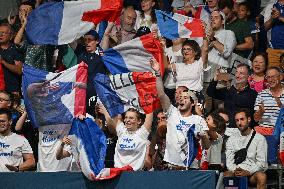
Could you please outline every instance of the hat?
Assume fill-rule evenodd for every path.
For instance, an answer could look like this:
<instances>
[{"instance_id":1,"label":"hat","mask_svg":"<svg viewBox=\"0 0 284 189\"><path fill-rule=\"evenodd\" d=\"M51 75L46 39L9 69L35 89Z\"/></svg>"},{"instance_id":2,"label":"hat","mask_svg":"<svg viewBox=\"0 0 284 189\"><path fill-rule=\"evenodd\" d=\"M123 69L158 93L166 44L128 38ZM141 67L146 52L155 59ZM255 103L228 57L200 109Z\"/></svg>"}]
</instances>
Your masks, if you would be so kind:
<instances>
[{"instance_id":1,"label":"hat","mask_svg":"<svg viewBox=\"0 0 284 189\"><path fill-rule=\"evenodd\" d=\"M94 37L96 39L94 40L99 40L99 35L96 30L90 30L89 32L84 35L90 35Z\"/></svg>"},{"instance_id":2,"label":"hat","mask_svg":"<svg viewBox=\"0 0 284 189\"><path fill-rule=\"evenodd\" d=\"M141 36L151 33L151 31L148 27L144 26L143 26L139 28L136 33L134 37L133 38L141 37Z\"/></svg>"}]
</instances>

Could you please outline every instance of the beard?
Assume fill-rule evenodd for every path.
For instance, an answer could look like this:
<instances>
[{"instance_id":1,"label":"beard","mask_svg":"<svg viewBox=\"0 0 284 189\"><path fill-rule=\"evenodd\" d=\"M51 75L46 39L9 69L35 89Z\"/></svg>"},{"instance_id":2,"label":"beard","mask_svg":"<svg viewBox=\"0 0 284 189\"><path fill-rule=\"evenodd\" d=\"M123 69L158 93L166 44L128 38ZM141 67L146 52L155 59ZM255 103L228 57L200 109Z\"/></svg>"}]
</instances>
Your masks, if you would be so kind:
<instances>
[{"instance_id":1,"label":"beard","mask_svg":"<svg viewBox=\"0 0 284 189\"><path fill-rule=\"evenodd\" d=\"M128 32L131 32L134 28L134 23L133 25L125 24L121 23L123 24L121 25L122 29Z\"/></svg>"}]
</instances>

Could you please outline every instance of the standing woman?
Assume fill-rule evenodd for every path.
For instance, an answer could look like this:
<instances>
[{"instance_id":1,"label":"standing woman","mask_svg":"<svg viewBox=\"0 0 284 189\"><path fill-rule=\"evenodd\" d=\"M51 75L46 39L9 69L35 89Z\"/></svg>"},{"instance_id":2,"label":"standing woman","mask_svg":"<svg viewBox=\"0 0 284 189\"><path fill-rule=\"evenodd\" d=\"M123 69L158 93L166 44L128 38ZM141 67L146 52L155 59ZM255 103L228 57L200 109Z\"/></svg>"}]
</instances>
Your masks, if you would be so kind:
<instances>
[{"instance_id":1,"label":"standing woman","mask_svg":"<svg viewBox=\"0 0 284 189\"><path fill-rule=\"evenodd\" d=\"M149 28L150 28L151 31L156 30L157 30L158 26L157 25L157 20L155 14L155 8L156 10L158 6L157 1L158 0L141 0L141 11L137 11L137 17L135 27L136 32L140 27L145 26Z\"/></svg>"},{"instance_id":2,"label":"standing woman","mask_svg":"<svg viewBox=\"0 0 284 189\"><path fill-rule=\"evenodd\" d=\"M252 59L252 67L253 73L249 76L248 81L249 84L251 89L253 89L258 93L267 88L268 88L267 80L265 79L265 75L267 67L267 57L266 53L261 53L261 52L255 54Z\"/></svg>"},{"instance_id":3,"label":"standing woman","mask_svg":"<svg viewBox=\"0 0 284 189\"><path fill-rule=\"evenodd\" d=\"M143 125L142 122L142 116L136 109L132 108L128 109L125 114L123 122L117 115L113 118L110 117L107 111L99 108L99 112L105 115L108 126L113 127L116 131L118 138L116 145L114 159L114 167L119 168L129 165L133 168L134 171L143 169L145 165L145 160L148 160L149 150L149 144L148 137L150 133L153 119L153 113L147 114Z\"/></svg>"},{"instance_id":4,"label":"standing woman","mask_svg":"<svg viewBox=\"0 0 284 189\"><path fill-rule=\"evenodd\" d=\"M173 69L175 70L176 74L176 88L183 86L187 87L190 90L195 93L196 97L198 98L198 102L202 104L204 103L204 96L201 91L202 91L203 87L203 74L204 68L208 67L207 66L208 46L208 42L207 40L203 40L203 44L201 48L200 47L196 41L192 40L187 40L183 42L182 47L182 53L183 59L182 63L179 63L173 64ZM167 68L170 69L169 65Z\"/></svg>"}]
</instances>

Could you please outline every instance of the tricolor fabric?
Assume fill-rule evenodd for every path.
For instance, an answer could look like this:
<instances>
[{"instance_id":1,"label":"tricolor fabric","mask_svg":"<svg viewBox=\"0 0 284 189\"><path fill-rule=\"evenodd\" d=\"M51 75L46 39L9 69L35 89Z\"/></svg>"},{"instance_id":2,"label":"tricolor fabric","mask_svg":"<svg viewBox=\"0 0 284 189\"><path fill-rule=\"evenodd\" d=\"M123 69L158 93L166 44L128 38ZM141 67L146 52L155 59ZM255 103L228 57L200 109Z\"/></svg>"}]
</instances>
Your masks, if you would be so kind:
<instances>
[{"instance_id":1,"label":"tricolor fabric","mask_svg":"<svg viewBox=\"0 0 284 189\"><path fill-rule=\"evenodd\" d=\"M106 153L107 144L106 137L103 132L100 128L92 119L88 118L84 119L85 120L80 120L77 118L73 120L70 132L69 133L69 137L72 141L72 154L77 161L83 173L87 178L91 180L95 180L96 175L98 175L101 171L105 167L104 164Z\"/></svg>"},{"instance_id":2,"label":"tricolor fabric","mask_svg":"<svg viewBox=\"0 0 284 189\"><path fill-rule=\"evenodd\" d=\"M101 180L105 180L114 178L118 176L123 172L128 171L128 172L130 171L134 171L132 167L129 165L119 168L106 168L102 169L100 173L95 177L92 178L97 181Z\"/></svg>"},{"instance_id":3,"label":"tricolor fabric","mask_svg":"<svg viewBox=\"0 0 284 189\"><path fill-rule=\"evenodd\" d=\"M79 38L93 28L94 26L102 21L114 21L118 18L121 13L122 5L122 0L81 0L79 1L73 1L51 2L44 3L29 14L27 23L26 30L27 37L30 42L34 44L45 44L58 45L70 43L75 40Z\"/></svg>"},{"instance_id":4,"label":"tricolor fabric","mask_svg":"<svg viewBox=\"0 0 284 189\"><path fill-rule=\"evenodd\" d=\"M187 149L188 155L186 159L185 159L183 163L188 167L190 167L190 166L196 157L197 157L198 153L198 142L195 136L195 125L191 126L193 127L190 127L187 133Z\"/></svg>"},{"instance_id":5,"label":"tricolor fabric","mask_svg":"<svg viewBox=\"0 0 284 189\"><path fill-rule=\"evenodd\" d=\"M104 52L104 56L102 58L105 65L108 69L113 75L122 73L135 72L143 72L152 71L150 64L150 59L155 58L160 64L161 71L163 75L163 68L164 68L162 60L162 51L160 43L158 39L154 38L152 34L144 35L138 38L131 40L109 49Z\"/></svg>"},{"instance_id":6,"label":"tricolor fabric","mask_svg":"<svg viewBox=\"0 0 284 189\"><path fill-rule=\"evenodd\" d=\"M179 38L189 38L204 37L205 33L201 20L189 17L175 13L171 13L158 10L155 10L156 15L157 19L157 22L161 35L171 40Z\"/></svg>"},{"instance_id":7,"label":"tricolor fabric","mask_svg":"<svg viewBox=\"0 0 284 189\"><path fill-rule=\"evenodd\" d=\"M5 90L5 86L4 71L2 65L0 65L0 90Z\"/></svg>"},{"instance_id":8,"label":"tricolor fabric","mask_svg":"<svg viewBox=\"0 0 284 189\"><path fill-rule=\"evenodd\" d=\"M279 145L279 158L283 166L284 164L284 108L281 108L278 118L276 122L276 123L273 135L274 136L276 140ZM268 146L269 148L269 144L267 141Z\"/></svg>"},{"instance_id":9,"label":"tricolor fabric","mask_svg":"<svg viewBox=\"0 0 284 189\"><path fill-rule=\"evenodd\" d=\"M160 106L160 103L157 95L156 84L156 79L151 72L130 72L132 73L118 74L109 76L101 74L97 74L94 80L95 87L99 98L108 111L111 117L123 113L131 107L137 108L140 112L148 114L152 112Z\"/></svg>"},{"instance_id":10,"label":"tricolor fabric","mask_svg":"<svg viewBox=\"0 0 284 189\"><path fill-rule=\"evenodd\" d=\"M24 100L27 112L32 124L35 128L42 126L65 124L71 124L74 117L81 114L85 116L86 106L85 102L86 96L87 70L87 66L85 63L82 63L62 72L58 73L47 72L42 70L36 69L28 65L24 64L23 71L22 87Z\"/></svg>"}]
</instances>

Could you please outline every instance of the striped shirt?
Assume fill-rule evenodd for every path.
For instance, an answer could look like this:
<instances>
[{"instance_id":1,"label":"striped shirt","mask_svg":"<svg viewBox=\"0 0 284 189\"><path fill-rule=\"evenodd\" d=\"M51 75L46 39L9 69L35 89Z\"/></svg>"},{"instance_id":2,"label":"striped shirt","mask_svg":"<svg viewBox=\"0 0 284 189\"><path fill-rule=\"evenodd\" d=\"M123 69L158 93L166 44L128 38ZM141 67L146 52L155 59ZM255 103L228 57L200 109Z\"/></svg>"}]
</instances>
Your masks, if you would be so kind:
<instances>
[{"instance_id":1,"label":"striped shirt","mask_svg":"<svg viewBox=\"0 0 284 189\"><path fill-rule=\"evenodd\" d=\"M265 112L264 113L261 120L260 119L259 124L260 126L269 127L274 127L278 116L280 111L280 108L279 108L275 99L272 94L271 95L270 89L266 89L261 92L258 95L256 99L254 110L257 111L262 102L264 105ZM282 104L284 104L284 89L280 97L279 98Z\"/></svg>"}]
</instances>

